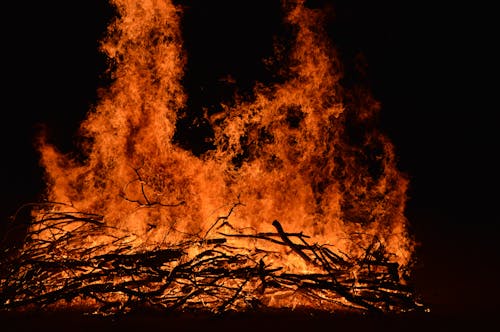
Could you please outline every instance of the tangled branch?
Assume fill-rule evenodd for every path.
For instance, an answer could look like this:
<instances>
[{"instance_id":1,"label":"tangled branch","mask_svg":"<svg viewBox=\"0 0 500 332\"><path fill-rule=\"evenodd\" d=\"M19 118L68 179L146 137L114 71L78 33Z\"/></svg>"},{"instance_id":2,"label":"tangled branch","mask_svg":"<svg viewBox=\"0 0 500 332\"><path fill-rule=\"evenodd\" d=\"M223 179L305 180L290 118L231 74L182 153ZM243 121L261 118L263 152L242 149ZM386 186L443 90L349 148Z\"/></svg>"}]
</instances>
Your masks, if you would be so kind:
<instances>
[{"instance_id":1,"label":"tangled branch","mask_svg":"<svg viewBox=\"0 0 500 332\"><path fill-rule=\"evenodd\" d=\"M351 310L383 312L422 310L422 306L417 303L410 288L399 280L397 263L391 262L382 245L375 243L368 247L363 257L355 259L338 253L330 247L308 243L309 236L299 233L287 233L276 219L272 224L277 232L247 234L235 232L230 233L219 231L210 238L191 239L163 248L137 248L134 237L118 229L106 226L101 216L70 212L50 212L34 223L27 234L24 247L16 253L2 257L0 280L0 310L14 310L30 308L54 308L70 306L81 307L99 314L113 314L127 312L142 307L165 311L199 310L220 313L232 310L239 311L272 307L317 307L329 310L344 308ZM311 267L307 272L278 265L284 261L296 261ZM255 244L249 247L241 247L242 239ZM99 241L95 243L88 240L99 236ZM230 214L216 220L227 220Z\"/></svg>"}]
</instances>

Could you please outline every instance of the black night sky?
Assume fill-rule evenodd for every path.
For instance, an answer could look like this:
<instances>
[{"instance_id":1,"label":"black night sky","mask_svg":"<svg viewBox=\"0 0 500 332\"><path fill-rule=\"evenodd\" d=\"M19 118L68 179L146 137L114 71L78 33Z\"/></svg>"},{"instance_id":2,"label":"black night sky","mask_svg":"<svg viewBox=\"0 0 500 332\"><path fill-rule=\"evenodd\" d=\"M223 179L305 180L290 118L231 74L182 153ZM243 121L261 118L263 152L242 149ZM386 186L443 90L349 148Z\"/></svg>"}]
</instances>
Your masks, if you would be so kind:
<instances>
[{"instance_id":1,"label":"black night sky","mask_svg":"<svg viewBox=\"0 0 500 332\"><path fill-rule=\"evenodd\" d=\"M468 4L437 5L433 2L309 0L307 6L322 8L328 11L327 30L347 69L352 68L356 59L364 59L366 74L365 82L382 106L380 126L395 144L400 168L411 178L407 213L414 235L421 244L415 277L417 286L436 315L444 318L440 325L458 317L472 321L486 318L497 311L499 298L497 228L498 214L492 214L498 203L497 172L494 113L498 111L488 100L492 90L487 80L490 56L486 49L490 21L486 20L488 9ZM2 74L1 187L0 230L5 230L6 220L24 203L37 201L43 187L42 173L33 140L43 126L60 149L71 151L78 125L91 105L97 101L97 88L106 85L104 56L96 50L113 12L104 0L80 0L9 4L2 14ZM237 88L245 91L256 80L264 81L269 78L261 59L271 55L273 36L281 33L279 0L178 0L185 6L184 37L189 62L185 82L190 98L188 106L194 115L204 105L214 105L234 92L219 82L230 73L240 84Z\"/></svg>"}]
</instances>

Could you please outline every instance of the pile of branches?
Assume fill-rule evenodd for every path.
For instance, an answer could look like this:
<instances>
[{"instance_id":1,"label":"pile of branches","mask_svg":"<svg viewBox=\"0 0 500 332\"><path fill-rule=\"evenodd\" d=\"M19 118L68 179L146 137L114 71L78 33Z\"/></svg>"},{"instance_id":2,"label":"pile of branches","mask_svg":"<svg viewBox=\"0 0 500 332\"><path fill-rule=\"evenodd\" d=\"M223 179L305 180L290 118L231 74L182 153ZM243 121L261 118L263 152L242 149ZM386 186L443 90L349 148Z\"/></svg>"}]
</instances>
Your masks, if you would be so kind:
<instances>
[{"instance_id":1,"label":"pile of branches","mask_svg":"<svg viewBox=\"0 0 500 332\"><path fill-rule=\"evenodd\" d=\"M16 310L79 307L101 315L123 313L142 308L164 311L207 311L213 313L222 313L230 311L262 310L273 307L300 307L333 310L342 309L379 312L396 311L401 312L423 310L422 306L416 300L410 287L400 280L397 263L391 262L381 243L374 241L361 258L353 259L335 252L333 247L308 243L309 236L299 233L287 233L276 219L272 224L276 232L247 234L239 232L218 232L210 238L193 239L157 248L136 248L132 235L105 225L102 216L71 212L49 212L30 226L23 248L2 258L0 277L0 310ZM311 273L295 272L274 262L283 261L284 251L288 260L294 260L311 266ZM232 243L240 243L243 238L254 244L251 248L241 248ZM101 240L94 244L88 240L97 237ZM268 248L287 249L274 251Z\"/></svg>"}]
</instances>

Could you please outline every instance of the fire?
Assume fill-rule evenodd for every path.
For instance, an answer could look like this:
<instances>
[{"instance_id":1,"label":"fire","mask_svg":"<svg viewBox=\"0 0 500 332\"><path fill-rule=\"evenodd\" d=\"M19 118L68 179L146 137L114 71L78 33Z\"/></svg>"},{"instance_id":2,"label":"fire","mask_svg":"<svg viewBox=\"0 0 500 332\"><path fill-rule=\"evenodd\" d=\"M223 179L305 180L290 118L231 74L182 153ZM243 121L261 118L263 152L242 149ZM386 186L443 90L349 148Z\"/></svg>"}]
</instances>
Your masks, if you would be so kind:
<instances>
[{"instance_id":1,"label":"fire","mask_svg":"<svg viewBox=\"0 0 500 332\"><path fill-rule=\"evenodd\" d=\"M77 159L61 153L44 139L40 139L41 162L46 171L48 202L35 211L27 249L45 242L58 243L46 257L68 261L87 259L90 265L84 268L60 272L63 279L78 275L87 288L96 291L95 280L81 278L92 267L112 266L105 260L122 255L147 262L161 259L157 284L168 280L160 271L188 271L202 274L224 264L233 273L205 287L217 287L218 296L208 291L194 294L182 306L194 301L213 308L217 297L232 298L234 292L245 294L240 302L229 303L225 306L244 307L249 298L257 298L268 307L318 307L328 301L328 295L316 302L304 295L289 298L298 291L292 287L271 291L265 289L270 271L284 273L274 277L274 283L289 284L301 274L300 284L306 285L325 272L325 264L343 269L356 292L348 295L338 289L335 304L351 302L355 306L366 307L356 294L361 293L366 281L361 281L364 269L383 269L402 285L412 260L413 246L404 213L408 180L397 168L391 141L371 125L380 107L367 93L355 104L347 101L348 93L341 85L342 72L333 48L321 27L322 12L305 7L304 1L284 1L285 23L294 27L295 36L281 83L256 83L252 100L235 97L235 102L217 114L205 114L215 134L213 149L198 156L174 143L176 124L188 98L182 85L186 57L181 36L181 9L168 0L110 0L118 14L101 45L111 64L112 82L81 126L83 158ZM195 292L193 286L180 282L167 289L150 282L148 290L162 288L161 299L175 298L175 294ZM105 301L111 302L134 296L119 288L109 291ZM110 285L132 283L135 277L123 273L109 276ZM82 297L76 299L79 305L95 306L99 300ZM146 286L139 286L134 291L147 293ZM359 129L355 135L348 131L351 126ZM377 254L385 256L376 267Z\"/></svg>"}]
</instances>

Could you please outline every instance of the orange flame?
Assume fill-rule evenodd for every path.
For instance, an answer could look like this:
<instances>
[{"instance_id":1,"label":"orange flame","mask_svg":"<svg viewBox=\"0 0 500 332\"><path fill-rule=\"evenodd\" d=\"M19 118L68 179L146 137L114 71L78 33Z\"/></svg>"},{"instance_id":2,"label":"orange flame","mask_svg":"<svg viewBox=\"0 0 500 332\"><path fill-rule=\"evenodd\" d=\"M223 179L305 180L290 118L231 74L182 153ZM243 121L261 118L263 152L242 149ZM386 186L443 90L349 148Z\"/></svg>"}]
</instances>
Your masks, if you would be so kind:
<instances>
[{"instance_id":1,"label":"orange flame","mask_svg":"<svg viewBox=\"0 0 500 332\"><path fill-rule=\"evenodd\" d=\"M305 232L319 242L334 245L338 250L351 256L361 255L372 240L377 238L403 267L411 261L413 243L407 232L407 220L404 215L407 180L397 169L393 147L390 140L370 125L380 106L367 94L353 106L345 100L348 93L339 83L342 73L334 51L320 25L322 12L304 7L304 1L285 2L286 23L295 27L296 33L287 68L283 68L287 79L279 84L256 84L253 100L238 102L208 119L215 133L215 149L198 156L174 144L173 138L179 113L187 99L181 84L185 63L180 27L180 10L169 0L111 0L118 13L101 47L111 61L113 82L81 126L81 135L87 139L84 146L85 160L81 161L62 154L44 140L40 141L41 161L46 170L49 200L64 203L75 211L101 214L106 224L135 235L130 244L135 248L166 248L186 238L209 238L221 227L262 232L272 230L271 222L277 218L290 232ZM282 261L280 265L311 269L296 262ZM104 240L98 235L89 235L88 244L95 244ZM347 129L348 125L360 128L355 140ZM41 232L40 237L49 236Z\"/></svg>"}]
</instances>

